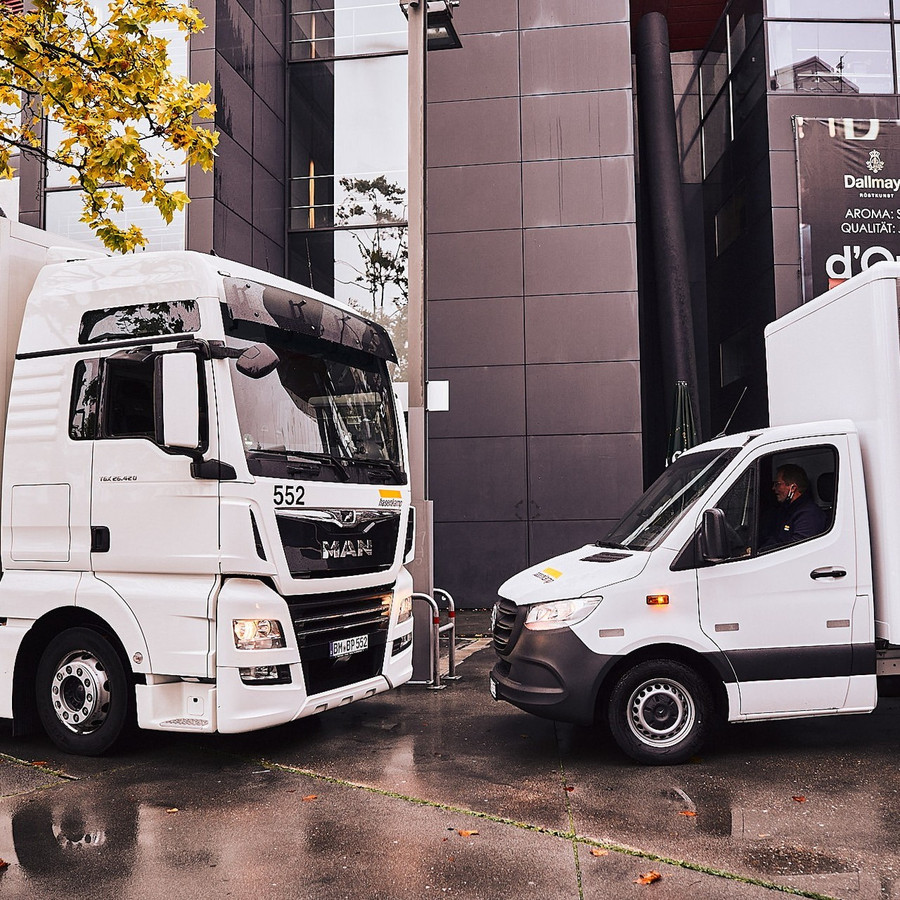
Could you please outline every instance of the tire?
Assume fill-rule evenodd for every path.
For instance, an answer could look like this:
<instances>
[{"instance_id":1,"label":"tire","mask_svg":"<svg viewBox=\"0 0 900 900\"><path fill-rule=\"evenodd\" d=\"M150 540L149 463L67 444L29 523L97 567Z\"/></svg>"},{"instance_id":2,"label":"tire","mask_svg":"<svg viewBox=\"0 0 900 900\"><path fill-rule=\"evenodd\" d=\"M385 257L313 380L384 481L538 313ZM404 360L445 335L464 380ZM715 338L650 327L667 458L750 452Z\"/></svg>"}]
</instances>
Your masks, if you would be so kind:
<instances>
[{"instance_id":1,"label":"tire","mask_svg":"<svg viewBox=\"0 0 900 900\"><path fill-rule=\"evenodd\" d=\"M80 755L94 756L104 754L118 741L133 719L134 693L127 677L121 658L107 638L97 631L84 627L76 627L64 631L51 640L41 657L36 674L36 705L41 722L49 738L64 752Z\"/></svg>"},{"instance_id":2,"label":"tire","mask_svg":"<svg viewBox=\"0 0 900 900\"><path fill-rule=\"evenodd\" d=\"M712 694L706 681L693 668L673 660L648 660L632 667L619 678L611 692L608 707L608 721L614 739L621 750L640 763L651 765L664 765L684 762L700 750L709 732L713 708Z\"/></svg>"}]
</instances>

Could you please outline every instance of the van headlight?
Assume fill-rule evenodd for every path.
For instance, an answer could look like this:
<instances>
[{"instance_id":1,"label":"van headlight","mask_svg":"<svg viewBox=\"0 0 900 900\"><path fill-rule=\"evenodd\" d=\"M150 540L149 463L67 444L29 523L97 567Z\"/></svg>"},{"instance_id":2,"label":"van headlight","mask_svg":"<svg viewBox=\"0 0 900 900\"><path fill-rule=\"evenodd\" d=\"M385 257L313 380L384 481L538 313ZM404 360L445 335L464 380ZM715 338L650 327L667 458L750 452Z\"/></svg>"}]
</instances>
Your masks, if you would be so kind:
<instances>
[{"instance_id":1,"label":"van headlight","mask_svg":"<svg viewBox=\"0 0 900 900\"><path fill-rule=\"evenodd\" d=\"M568 627L584 620L597 608L603 598L579 598L534 604L528 611L525 622L525 627L534 630L545 630Z\"/></svg>"}]
</instances>

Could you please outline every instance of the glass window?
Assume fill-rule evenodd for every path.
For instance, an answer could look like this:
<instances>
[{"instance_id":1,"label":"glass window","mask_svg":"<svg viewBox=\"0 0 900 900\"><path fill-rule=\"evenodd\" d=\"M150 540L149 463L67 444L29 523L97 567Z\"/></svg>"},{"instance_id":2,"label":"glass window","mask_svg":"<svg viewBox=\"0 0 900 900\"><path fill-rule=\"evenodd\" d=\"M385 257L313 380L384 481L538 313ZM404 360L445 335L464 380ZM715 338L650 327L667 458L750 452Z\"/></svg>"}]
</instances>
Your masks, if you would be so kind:
<instances>
[{"instance_id":1,"label":"glass window","mask_svg":"<svg viewBox=\"0 0 900 900\"><path fill-rule=\"evenodd\" d=\"M894 87L890 28L879 24L770 22L768 28L770 59L770 84L773 91L822 94L854 94L893 93Z\"/></svg>"},{"instance_id":2,"label":"glass window","mask_svg":"<svg viewBox=\"0 0 900 900\"><path fill-rule=\"evenodd\" d=\"M125 437L137 437L155 439L154 393L154 366L155 358L152 354L135 359L108 359L105 366L104 417L102 436L110 438Z\"/></svg>"},{"instance_id":3,"label":"glass window","mask_svg":"<svg viewBox=\"0 0 900 900\"><path fill-rule=\"evenodd\" d=\"M408 27L400 5L396 0L292 0L291 23L291 60L328 59L345 56L403 52L407 49Z\"/></svg>"},{"instance_id":4,"label":"glass window","mask_svg":"<svg viewBox=\"0 0 900 900\"><path fill-rule=\"evenodd\" d=\"M701 99L701 109L704 116L714 104L716 98L726 83L729 69L729 64L726 31L726 22L723 20L710 41L706 52L700 65Z\"/></svg>"},{"instance_id":5,"label":"glass window","mask_svg":"<svg viewBox=\"0 0 900 900\"><path fill-rule=\"evenodd\" d=\"M733 0L729 8L728 19L730 34L730 50L732 67L736 66L737 62L747 46L759 32L763 20L761 0Z\"/></svg>"},{"instance_id":6,"label":"glass window","mask_svg":"<svg viewBox=\"0 0 900 900\"><path fill-rule=\"evenodd\" d=\"M747 49L742 55L734 68L732 75L733 127L736 135L745 121L749 118L757 103L766 92L765 50L762 31L759 31Z\"/></svg>"},{"instance_id":7,"label":"glass window","mask_svg":"<svg viewBox=\"0 0 900 900\"><path fill-rule=\"evenodd\" d=\"M147 250L183 250L185 241L185 211L175 212L171 224L167 225L155 207L143 204L138 193L122 189L125 200L125 211L112 217L121 227L131 222L139 226L148 240ZM80 191L67 190L47 192L46 197L46 230L65 236L101 250L106 249L87 225L80 221L82 213L82 197ZM176 182L169 185L173 189L185 190L184 182Z\"/></svg>"},{"instance_id":8,"label":"glass window","mask_svg":"<svg viewBox=\"0 0 900 900\"><path fill-rule=\"evenodd\" d=\"M766 0L766 15L771 18L802 19L837 19L844 20L851 17L855 19L890 19L889 0L853 0L853 4L848 4L847 0Z\"/></svg>"},{"instance_id":9,"label":"glass window","mask_svg":"<svg viewBox=\"0 0 900 900\"><path fill-rule=\"evenodd\" d=\"M99 360L77 361L74 371L72 396L71 401L69 435L74 440L91 440L97 438L97 427L100 393Z\"/></svg>"},{"instance_id":10,"label":"glass window","mask_svg":"<svg viewBox=\"0 0 900 900\"><path fill-rule=\"evenodd\" d=\"M187 300L136 305L87 311L83 314L79 331L79 343L83 344L122 338L191 333L200 329L200 317L194 300Z\"/></svg>"},{"instance_id":11,"label":"glass window","mask_svg":"<svg viewBox=\"0 0 900 900\"><path fill-rule=\"evenodd\" d=\"M720 97L704 123L702 130L703 138L704 175L708 176L724 153L731 139L730 99L729 92L725 92Z\"/></svg>"}]
</instances>

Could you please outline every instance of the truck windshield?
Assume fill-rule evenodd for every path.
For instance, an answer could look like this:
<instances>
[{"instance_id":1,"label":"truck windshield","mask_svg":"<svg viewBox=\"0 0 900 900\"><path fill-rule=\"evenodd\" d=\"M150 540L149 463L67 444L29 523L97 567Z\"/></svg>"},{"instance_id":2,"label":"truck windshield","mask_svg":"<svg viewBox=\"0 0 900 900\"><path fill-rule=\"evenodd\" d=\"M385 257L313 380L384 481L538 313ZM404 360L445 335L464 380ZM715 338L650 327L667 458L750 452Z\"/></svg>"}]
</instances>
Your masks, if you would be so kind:
<instances>
[{"instance_id":1,"label":"truck windshield","mask_svg":"<svg viewBox=\"0 0 900 900\"><path fill-rule=\"evenodd\" d=\"M256 475L383 483L405 483L391 386L385 360L370 354L323 341L300 337L271 327L262 327L236 322L230 326L226 346L241 350L263 342L277 353L278 362L272 371L260 378L241 373L235 359L229 359L239 425L251 473Z\"/></svg>"},{"instance_id":2,"label":"truck windshield","mask_svg":"<svg viewBox=\"0 0 900 900\"><path fill-rule=\"evenodd\" d=\"M600 543L603 546L613 546L636 550L650 549L677 522L700 495L706 490L738 452L736 447L682 455L664 470L658 479L653 483Z\"/></svg>"}]
</instances>

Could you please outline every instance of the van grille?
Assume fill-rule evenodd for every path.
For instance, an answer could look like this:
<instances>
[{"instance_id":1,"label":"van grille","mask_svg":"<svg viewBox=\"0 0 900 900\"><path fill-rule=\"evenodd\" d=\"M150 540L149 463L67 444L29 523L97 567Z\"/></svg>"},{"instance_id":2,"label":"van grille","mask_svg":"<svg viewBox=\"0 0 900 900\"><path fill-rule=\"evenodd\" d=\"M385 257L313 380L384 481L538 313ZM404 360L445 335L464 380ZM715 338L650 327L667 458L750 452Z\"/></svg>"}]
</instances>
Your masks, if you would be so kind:
<instances>
[{"instance_id":1,"label":"van grille","mask_svg":"<svg viewBox=\"0 0 900 900\"><path fill-rule=\"evenodd\" d=\"M497 602L493 628L493 646L498 653L505 654L511 650L514 639L519 608L511 601L501 597Z\"/></svg>"},{"instance_id":2,"label":"van grille","mask_svg":"<svg viewBox=\"0 0 900 900\"><path fill-rule=\"evenodd\" d=\"M311 695L345 686L380 674L383 665L391 607L392 593L389 589L376 589L287 599L298 644L307 692ZM331 656L332 643L338 639L368 635L368 649L338 658Z\"/></svg>"}]
</instances>

